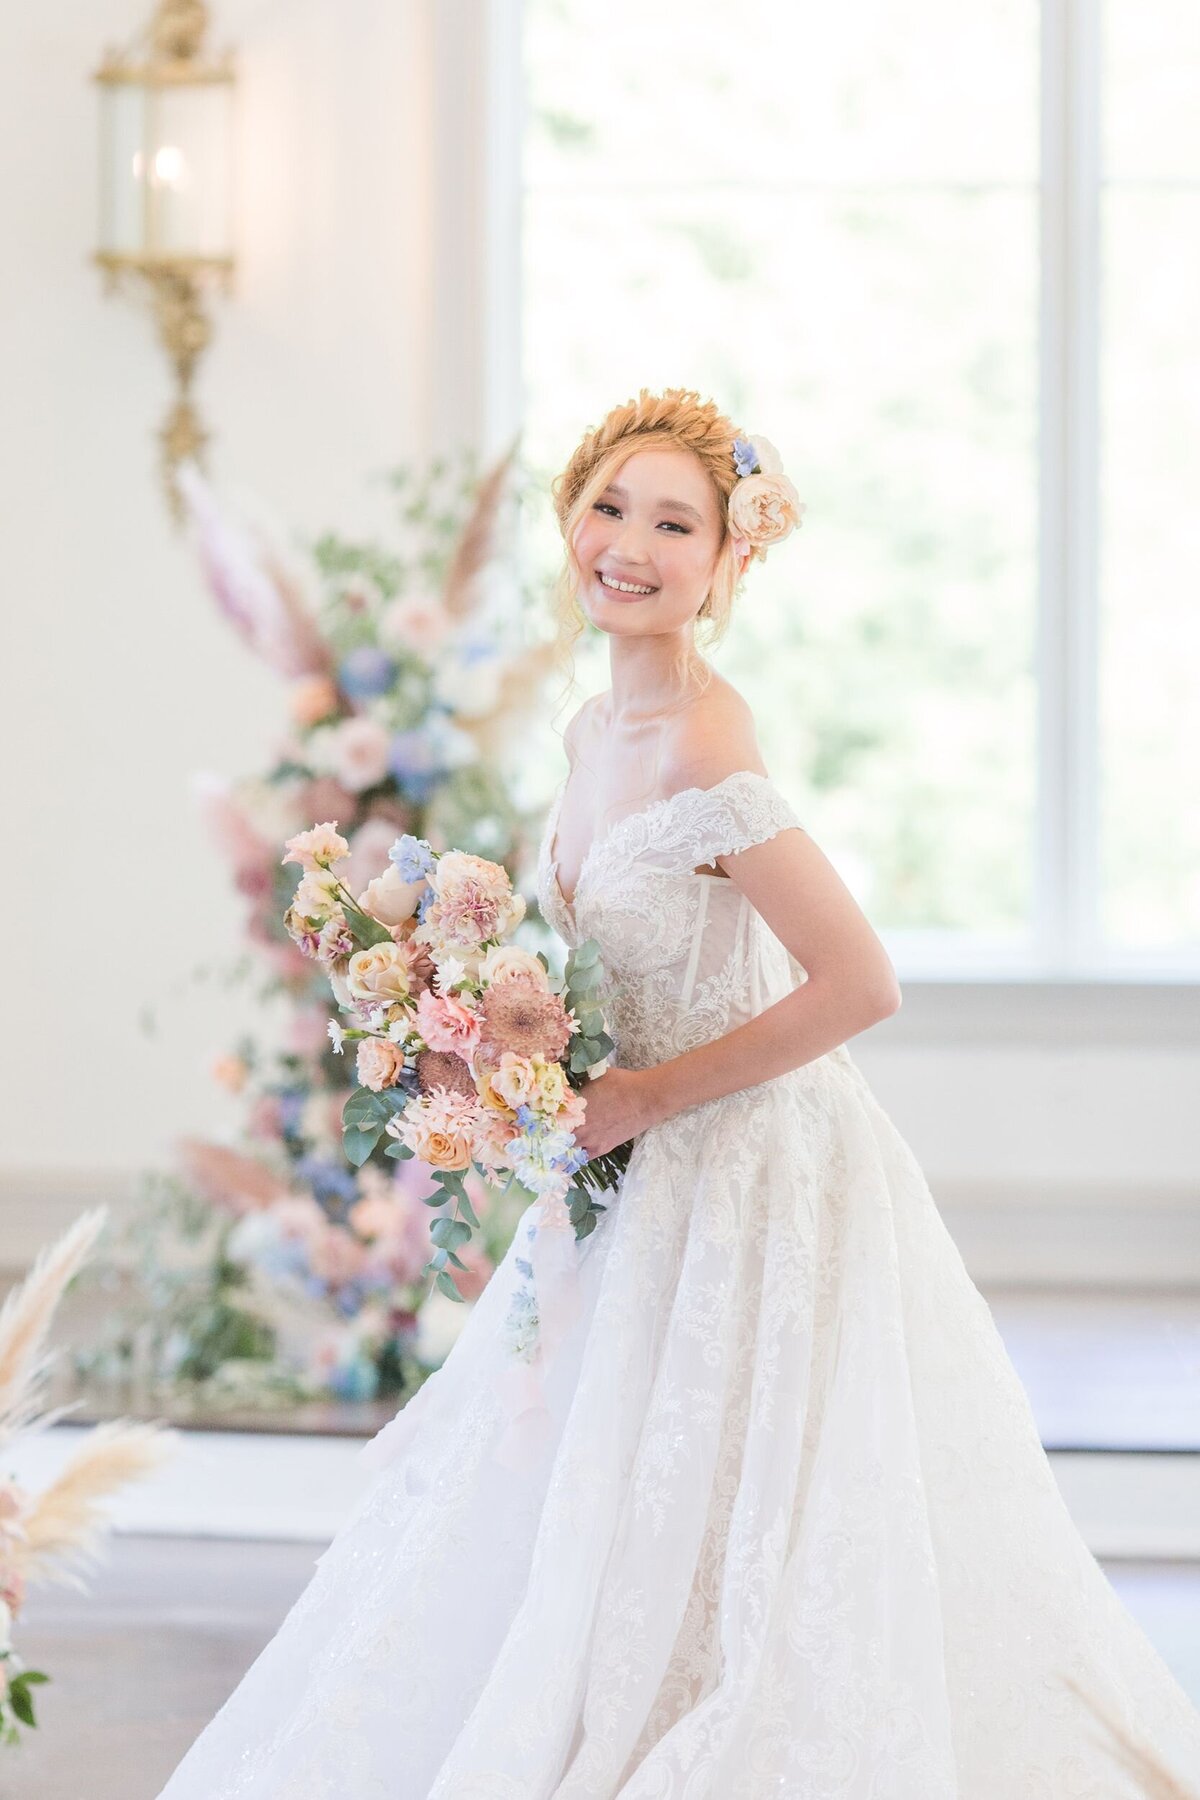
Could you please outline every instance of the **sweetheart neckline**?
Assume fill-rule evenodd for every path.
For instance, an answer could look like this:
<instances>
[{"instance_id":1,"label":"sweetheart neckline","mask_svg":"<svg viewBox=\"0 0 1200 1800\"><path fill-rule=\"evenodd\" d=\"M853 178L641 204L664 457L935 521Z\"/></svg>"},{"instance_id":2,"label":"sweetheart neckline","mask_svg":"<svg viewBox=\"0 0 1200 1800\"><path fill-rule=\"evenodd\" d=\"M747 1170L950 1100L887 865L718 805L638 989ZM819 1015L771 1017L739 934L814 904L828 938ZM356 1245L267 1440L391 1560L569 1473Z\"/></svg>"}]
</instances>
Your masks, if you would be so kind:
<instances>
[{"instance_id":1,"label":"sweetheart neckline","mask_svg":"<svg viewBox=\"0 0 1200 1800\"><path fill-rule=\"evenodd\" d=\"M659 810L686 796L717 792L731 781L747 777L770 784L770 778L754 770L736 770L707 788L696 785L677 790L623 816L594 837L581 861L573 896L568 900L561 886L558 861L555 855L560 808L572 772L569 768L559 784L553 800L546 830L546 849L548 865L558 898L568 914L572 916L590 862L597 850L611 839L620 828L631 821L652 816Z\"/></svg>"}]
</instances>

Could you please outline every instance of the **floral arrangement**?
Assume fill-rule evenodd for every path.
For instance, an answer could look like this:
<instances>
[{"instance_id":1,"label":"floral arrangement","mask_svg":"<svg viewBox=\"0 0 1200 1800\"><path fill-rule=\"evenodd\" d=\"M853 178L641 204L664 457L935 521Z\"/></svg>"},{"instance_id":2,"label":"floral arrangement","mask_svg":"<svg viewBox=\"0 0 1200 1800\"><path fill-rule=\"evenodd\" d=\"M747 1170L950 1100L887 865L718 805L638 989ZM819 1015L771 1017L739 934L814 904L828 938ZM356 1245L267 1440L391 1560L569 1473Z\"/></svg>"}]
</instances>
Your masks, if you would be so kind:
<instances>
[{"instance_id":1,"label":"floral arrangement","mask_svg":"<svg viewBox=\"0 0 1200 1800\"><path fill-rule=\"evenodd\" d=\"M390 474L398 529L379 541L328 533L296 550L258 516L235 517L191 467L181 477L205 579L223 619L281 677L289 720L269 769L236 782L205 776L196 783L202 816L246 905L246 952L225 980L254 983L263 1014L279 1020L271 1047L245 1036L215 1059L213 1078L238 1101L239 1127L218 1143L189 1135L177 1145L182 1183L216 1224L203 1237L191 1219L187 1277L163 1294L159 1271L174 1258L182 1202L151 1196L129 1257L150 1268L157 1306L137 1341L156 1345L148 1377L211 1396L213 1404L248 1402L255 1387L277 1405L286 1368L296 1399L323 1393L362 1400L411 1390L438 1364L446 1351L447 1322L419 1279L428 1215L420 1199L421 1172L387 1164L347 1165L341 1115L351 1092L326 1030L336 1011L327 984L282 927L292 884L278 862L278 844L316 816L341 819L350 852L342 870L356 894L382 865L398 832L459 844L517 873L530 859L541 821L541 797L520 805L508 769L553 658L535 627L536 594L515 583L502 529L510 502L520 507L522 490L511 452L481 473L470 455ZM483 1229L459 1276L460 1297L474 1298L507 1246L518 1208L471 1175L466 1182ZM85 1380L125 1379L130 1362L128 1320L115 1318L111 1340L96 1349ZM193 1268L202 1246L211 1266L203 1281Z\"/></svg>"},{"instance_id":2,"label":"floral arrangement","mask_svg":"<svg viewBox=\"0 0 1200 1800\"><path fill-rule=\"evenodd\" d=\"M734 438L732 455L738 480L729 497L727 516L736 551L764 560L768 548L784 539L801 524L806 505L800 501L796 488L784 472L781 457L772 442L761 434L752 439Z\"/></svg>"},{"instance_id":3,"label":"floral arrangement","mask_svg":"<svg viewBox=\"0 0 1200 1800\"><path fill-rule=\"evenodd\" d=\"M117 1420L93 1427L55 1479L39 1493L30 1492L11 1474L0 1474L0 1744L18 1744L21 1726L35 1727L34 1689L50 1679L45 1672L27 1666L14 1643L13 1630L22 1610L28 1583L51 1579L80 1587L80 1569L95 1556L104 1524L98 1503L129 1481L151 1471L175 1445L175 1435L156 1426ZM86 1212L57 1242L42 1251L25 1280L10 1292L0 1312L0 1445L7 1453L49 1426L69 1408L43 1411L44 1390L50 1359L44 1347L59 1302L105 1225L106 1208Z\"/></svg>"},{"instance_id":4,"label":"floral arrangement","mask_svg":"<svg viewBox=\"0 0 1200 1800\"><path fill-rule=\"evenodd\" d=\"M358 1082L344 1110L344 1141L350 1163L361 1167L388 1135L387 1158L419 1157L436 1182L427 1204L456 1203L430 1226L435 1249L426 1270L448 1297L462 1299L447 1265L462 1273L468 1269L461 1256L479 1222L465 1189L465 1173L473 1167L488 1180L504 1171L547 1203L565 1202L578 1239L590 1234L605 1206L596 1196L615 1185L628 1160L629 1144L590 1161L573 1136L585 1117L581 1081L603 1072L615 1043L605 1029L599 949L592 939L572 952L561 988L552 980L547 958L508 941L526 908L502 866L457 848L437 854L427 840L403 833L389 849L389 867L356 898L337 870L350 851L333 820L288 839L283 860L303 869L284 924L302 953L322 965L341 1007L358 1022L348 1028L331 1019L328 1033L337 1053L354 1041Z\"/></svg>"}]
</instances>

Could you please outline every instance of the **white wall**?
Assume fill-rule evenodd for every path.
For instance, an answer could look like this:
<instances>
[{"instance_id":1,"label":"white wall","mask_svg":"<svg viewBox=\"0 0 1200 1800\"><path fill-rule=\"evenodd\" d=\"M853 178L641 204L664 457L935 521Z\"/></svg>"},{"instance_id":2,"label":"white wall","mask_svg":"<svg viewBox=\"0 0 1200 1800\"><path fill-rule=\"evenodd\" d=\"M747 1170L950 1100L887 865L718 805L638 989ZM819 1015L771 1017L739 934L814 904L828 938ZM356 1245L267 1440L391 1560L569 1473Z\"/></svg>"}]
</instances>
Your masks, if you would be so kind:
<instances>
[{"instance_id":1,"label":"white wall","mask_svg":"<svg viewBox=\"0 0 1200 1800\"><path fill-rule=\"evenodd\" d=\"M0 1262L18 1263L90 1197L125 1193L134 1170L166 1159L174 1135L232 1124L236 1109L211 1086L206 1068L247 1021L247 1001L188 980L196 964L227 962L238 952L240 909L199 831L187 784L197 768L236 774L263 765L282 721L281 688L216 619L185 544L171 530L158 489L155 434L169 397L168 373L146 317L130 303L107 298L88 259L94 236L96 97L88 77L106 43L123 41L150 12L149 0L64 0L50 12L8 8L0 22L0 219L7 256L0 300L0 516L4 525L3 684L0 731L9 837L3 940L8 1014L0 1055ZM470 245L487 185L463 135L483 90L464 35L475 1L420 0L225 0L217 16L241 66L239 273L198 386L219 482L259 494L294 528L355 527L374 516L366 478L427 444L447 445L476 406L465 343L478 321L479 255ZM1038 1003L908 985L902 1014L851 1048L920 1158L977 1275L1051 1274L1200 1280L1200 1028L1145 999L1108 996L1100 1033L1068 997L1049 1031ZM147 1004L164 1019L157 1041L138 1029ZM435 304L435 275L453 304Z\"/></svg>"},{"instance_id":2,"label":"white wall","mask_svg":"<svg viewBox=\"0 0 1200 1800\"><path fill-rule=\"evenodd\" d=\"M228 998L188 984L189 969L237 952L239 908L198 830L187 783L199 767L235 773L261 766L283 722L281 685L218 621L185 542L172 531L158 488L156 433L170 396L168 373L147 315L132 301L106 297L94 267L97 106L90 75L107 43L125 41L150 11L147 0L66 0L53 9L6 9L0 22L0 212L7 255L0 299L0 494L4 554L2 740L9 842L0 1164L10 1191L22 1171L120 1169L159 1155L176 1130L211 1126L221 1110L205 1068L239 1023ZM421 343L428 330L428 157L422 115L425 15L401 0L229 0L216 11L240 61L240 261L234 298L217 302L217 338L198 382L216 479L261 494L291 527L352 526L370 516L369 475L406 457L427 428ZM164 1054L136 1026L145 1004L177 1011Z\"/></svg>"}]
</instances>

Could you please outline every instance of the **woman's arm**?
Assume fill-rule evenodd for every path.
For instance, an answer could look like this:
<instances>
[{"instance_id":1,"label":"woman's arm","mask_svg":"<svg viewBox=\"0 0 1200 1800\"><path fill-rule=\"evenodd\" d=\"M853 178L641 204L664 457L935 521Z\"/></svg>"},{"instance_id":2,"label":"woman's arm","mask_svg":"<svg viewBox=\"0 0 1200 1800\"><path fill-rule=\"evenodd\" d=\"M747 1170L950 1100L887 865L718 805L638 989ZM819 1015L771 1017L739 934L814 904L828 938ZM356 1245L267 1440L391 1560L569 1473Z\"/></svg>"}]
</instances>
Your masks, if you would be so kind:
<instances>
[{"instance_id":1,"label":"woman's arm","mask_svg":"<svg viewBox=\"0 0 1200 1800\"><path fill-rule=\"evenodd\" d=\"M902 998L894 969L882 943L833 866L805 830L790 826L763 843L716 859L807 973L808 980L754 1018L716 1039L642 1072L614 1069L587 1087L587 1121L578 1135L589 1155L600 1154L681 1110L779 1076L817 1058L898 1010ZM745 761L720 770L708 760L677 786L710 786Z\"/></svg>"}]
</instances>

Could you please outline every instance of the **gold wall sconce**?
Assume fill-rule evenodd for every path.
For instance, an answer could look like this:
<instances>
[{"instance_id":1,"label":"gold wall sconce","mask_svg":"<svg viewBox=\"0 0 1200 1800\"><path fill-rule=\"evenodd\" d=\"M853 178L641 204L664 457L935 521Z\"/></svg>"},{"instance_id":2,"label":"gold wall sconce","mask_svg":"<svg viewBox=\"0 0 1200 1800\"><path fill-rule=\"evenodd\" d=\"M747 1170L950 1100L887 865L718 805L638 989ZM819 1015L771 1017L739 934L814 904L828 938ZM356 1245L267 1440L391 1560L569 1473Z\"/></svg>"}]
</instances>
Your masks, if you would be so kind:
<instances>
[{"instance_id":1,"label":"gold wall sconce","mask_svg":"<svg viewBox=\"0 0 1200 1800\"><path fill-rule=\"evenodd\" d=\"M215 56L204 47L209 21L205 0L160 0L152 18L129 50L108 52L94 76L100 91L100 224L95 260L105 272L108 291L134 287L148 294L161 341L174 371L177 393L160 434L163 479L173 518L179 524L185 511L176 476L181 462L200 459L207 439L191 399L195 369L213 334L204 291L213 285L231 291L234 262L232 223L233 100L235 77L231 53Z\"/></svg>"}]
</instances>

